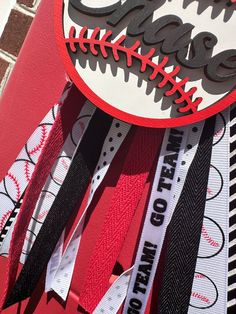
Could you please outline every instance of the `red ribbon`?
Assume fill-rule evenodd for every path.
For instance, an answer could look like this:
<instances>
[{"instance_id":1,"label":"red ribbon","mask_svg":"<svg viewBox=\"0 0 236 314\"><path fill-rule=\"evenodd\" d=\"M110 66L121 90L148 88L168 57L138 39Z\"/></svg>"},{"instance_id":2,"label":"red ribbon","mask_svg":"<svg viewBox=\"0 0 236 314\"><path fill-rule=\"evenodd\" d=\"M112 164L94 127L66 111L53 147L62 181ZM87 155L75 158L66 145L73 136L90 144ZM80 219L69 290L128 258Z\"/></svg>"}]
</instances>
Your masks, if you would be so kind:
<instances>
[{"instance_id":1,"label":"red ribbon","mask_svg":"<svg viewBox=\"0 0 236 314\"><path fill-rule=\"evenodd\" d=\"M130 226L135 211L142 196L143 190L153 164L157 157L162 141L164 131L161 129L151 129L138 127L135 132L134 137L127 156L112 199L111 204L106 214L102 230L95 246L94 251L88 263L87 272L81 294L79 299L79 303L87 312L92 313L109 286L109 280Z\"/></svg>"},{"instance_id":2,"label":"red ribbon","mask_svg":"<svg viewBox=\"0 0 236 314\"><path fill-rule=\"evenodd\" d=\"M65 100L61 108L50 133L44 148L41 154L37 165L35 169L25 195L24 200L17 218L10 245L9 255L6 272L5 288L0 304L0 312L2 312L4 305L11 290L16 280L19 262L28 226L38 199L38 198L45 183L52 167L58 156L66 138L71 130L71 126L75 123L77 117L85 101L84 97L73 85L68 96Z\"/></svg>"}]
</instances>

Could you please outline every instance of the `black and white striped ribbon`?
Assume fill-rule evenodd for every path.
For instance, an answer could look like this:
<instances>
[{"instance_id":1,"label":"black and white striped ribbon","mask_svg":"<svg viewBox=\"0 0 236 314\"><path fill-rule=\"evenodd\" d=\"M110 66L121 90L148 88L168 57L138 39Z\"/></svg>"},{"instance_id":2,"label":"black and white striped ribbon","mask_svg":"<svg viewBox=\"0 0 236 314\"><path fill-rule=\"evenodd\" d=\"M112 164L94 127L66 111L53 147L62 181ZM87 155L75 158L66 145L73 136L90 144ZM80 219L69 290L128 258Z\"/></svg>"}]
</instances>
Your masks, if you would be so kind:
<instances>
[{"instance_id":1,"label":"black and white striped ribbon","mask_svg":"<svg viewBox=\"0 0 236 314\"><path fill-rule=\"evenodd\" d=\"M231 110L231 121L230 134L231 138L230 143L230 203L229 224L229 261L228 284L228 313L236 313L236 103Z\"/></svg>"},{"instance_id":2,"label":"black and white striped ribbon","mask_svg":"<svg viewBox=\"0 0 236 314\"><path fill-rule=\"evenodd\" d=\"M1 230L0 237L0 242L1 244L4 240L13 223L14 222L16 217L19 212L21 205L22 205L24 193L23 194L20 200L16 203L15 207L11 213L5 224L4 228Z\"/></svg>"}]
</instances>

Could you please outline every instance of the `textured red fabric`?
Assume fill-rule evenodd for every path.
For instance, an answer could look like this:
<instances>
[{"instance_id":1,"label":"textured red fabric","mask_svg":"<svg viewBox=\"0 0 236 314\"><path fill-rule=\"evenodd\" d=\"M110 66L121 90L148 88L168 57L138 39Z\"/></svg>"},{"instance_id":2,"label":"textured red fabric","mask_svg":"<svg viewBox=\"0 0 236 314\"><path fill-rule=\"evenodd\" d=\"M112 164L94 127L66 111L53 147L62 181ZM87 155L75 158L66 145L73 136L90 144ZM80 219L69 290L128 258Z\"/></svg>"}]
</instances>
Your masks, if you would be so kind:
<instances>
[{"instance_id":1,"label":"textured red fabric","mask_svg":"<svg viewBox=\"0 0 236 314\"><path fill-rule=\"evenodd\" d=\"M18 265L28 226L40 193L44 185L52 167L63 145L65 140L69 133L85 101L84 97L73 85L67 97L64 102L53 126L34 172L26 192L23 203L17 218L12 237L10 246L9 255L6 272L6 279L5 288L0 305L0 312L1 312L8 295L12 288L16 279L18 267Z\"/></svg>"},{"instance_id":2,"label":"textured red fabric","mask_svg":"<svg viewBox=\"0 0 236 314\"><path fill-rule=\"evenodd\" d=\"M109 286L109 280L113 269L123 244L136 209L141 198L144 187L163 138L163 130L152 129L137 127L134 136L133 141L131 145L115 190L109 210L107 211L102 230L95 246L93 254L88 264L86 277L83 289L80 294L79 303L85 310L91 313L99 302Z\"/></svg>"}]
</instances>

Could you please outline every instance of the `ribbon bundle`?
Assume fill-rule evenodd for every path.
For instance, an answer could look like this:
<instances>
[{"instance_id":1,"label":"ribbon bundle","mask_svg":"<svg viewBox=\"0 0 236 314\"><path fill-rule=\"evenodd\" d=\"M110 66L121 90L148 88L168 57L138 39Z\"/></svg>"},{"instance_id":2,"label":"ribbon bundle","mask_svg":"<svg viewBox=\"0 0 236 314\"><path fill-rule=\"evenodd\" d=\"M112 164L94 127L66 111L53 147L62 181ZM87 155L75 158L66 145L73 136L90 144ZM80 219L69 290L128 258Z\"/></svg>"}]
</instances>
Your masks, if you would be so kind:
<instances>
[{"instance_id":1,"label":"ribbon bundle","mask_svg":"<svg viewBox=\"0 0 236 314\"><path fill-rule=\"evenodd\" d=\"M236 105L231 106L205 120L185 126L162 129L137 126L118 120L95 106L81 93L73 83L68 82L58 104L51 109L27 142L0 184L0 256L7 259L6 269L0 274L4 290L0 297L0 313L26 299L30 302L43 283L45 293L61 303L66 308L69 299L73 298L76 303L78 313L110 314L114 313L133 314L212 314L230 314L236 312L236 223L236 166ZM114 40L111 32L98 27L89 33L87 26L82 27L77 39L74 23L69 32L69 38L63 40L71 54L77 52L78 46L84 54L89 46L93 56L102 55L103 59L107 59L109 50L115 61L121 61L119 52L125 54L128 68L132 65L134 54L136 62L141 60L141 73L151 64L153 72L148 80L153 81L159 73L164 73L158 86L165 89L174 79L174 84L164 95L169 96L180 91L179 102L187 97L188 106L180 108L183 114L192 109L193 113L198 111L202 98L193 101L192 97L197 88L185 89L185 85L189 78L180 79L175 77L181 69L178 65L168 72L163 70L168 58L164 58L156 64L152 60L155 49L151 48L147 54L138 54L142 42L138 40L129 49L123 44L128 37L122 34ZM149 19L148 6L152 1L127 2L125 7L129 13L143 7L144 22ZM102 11L111 10L114 19L119 19L119 13L113 12L113 8L123 5L123 1L104 8L91 9L90 13L97 18ZM225 69L235 69L234 61L230 53L228 58L219 63ZM211 47L210 38L200 43L207 52ZM205 62L193 54L192 59L202 66L206 66ZM86 5L72 0L70 5L82 7L85 11ZM236 102L234 89L228 97L231 103ZM136 19L136 27L141 34L143 25ZM229 0L227 4L230 10L236 0ZM171 48L175 49L173 42L166 39ZM216 59L215 72L219 67ZM180 19L172 18L182 25ZM192 26L187 22L183 28ZM159 23L165 23L165 19L160 19ZM178 38L182 45L183 36ZM206 37L208 32L200 32Z\"/></svg>"},{"instance_id":2,"label":"ribbon bundle","mask_svg":"<svg viewBox=\"0 0 236 314\"><path fill-rule=\"evenodd\" d=\"M229 231L229 186L228 182L229 164L229 109L205 122L185 127L162 130L136 127L112 118L93 106L78 91L73 84L66 87L59 106L53 108L27 143L1 184L1 196L7 205L7 199L12 205L1 212L1 256L9 256L5 282L6 288L1 300L1 310L31 296L46 268L46 292L53 290L66 302L74 273L78 267L77 257L80 253L84 232L90 228L90 216L101 206L104 213L93 244L87 258L87 266L84 274L76 274L84 277L79 292L78 305L89 313L149 313L201 313L202 309L207 313L213 309L218 313L227 313L227 261L229 245L228 235ZM137 248L132 248L126 270L117 272L118 263L122 263L122 254L131 233L135 234ZM66 227L77 211L80 218L72 234L68 237ZM104 203L106 186L113 183L112 196ZM146 217L142 223L133 227L140 209ZM17 267L20 260L24 265L17 278ZM221 150L225 152L224 158L220 154Z\"/></svg>"}]
</instances>

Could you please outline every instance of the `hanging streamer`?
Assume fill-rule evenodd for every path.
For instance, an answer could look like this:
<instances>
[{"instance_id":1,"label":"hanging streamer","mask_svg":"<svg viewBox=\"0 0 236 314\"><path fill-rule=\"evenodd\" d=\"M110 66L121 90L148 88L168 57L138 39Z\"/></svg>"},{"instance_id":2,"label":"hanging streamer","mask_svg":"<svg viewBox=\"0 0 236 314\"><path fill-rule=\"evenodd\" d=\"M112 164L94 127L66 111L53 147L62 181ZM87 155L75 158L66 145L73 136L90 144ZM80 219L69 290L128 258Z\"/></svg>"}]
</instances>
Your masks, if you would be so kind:
<instances>
[{"instance_id":1,"label":"hanging streamer","mask_svg":"<svg viewBox=\"0 0 236 314\"><path fill-rule=\"evenodd\" d=\"M158 313L172 312L187 313L190 299L193 279L199 244L204 213L207 187L210 164L213 136L215 127L215 117L206 120L195 158L192 163L186 178L185 184L178 202L177 206L174 211L168 230L168 238L166 258L161 290L159 298L159 302Z\"/></svg>"},{"instance_id":2,"label":"hanging streamer","mask_svg":"<svg viewBox=\"0 0 236 314\"><path fill-rule=\"evenodd\" d=\"M10 229L19 211L19 202L21 203L24 192L32 176L32 174L38 161L39 157L47 139L59 109L59 105L55 105L44 118L19 154L11 168L9 170L6 176L0 184L0 248L2 243ZM1 255L7 253L1 250L0 250Z\"/></svg>"},{"instance_id":3,"label":"hanging streamer","mask_svg":"<svg viewBox=\"0 0 236 314\"><path fill-rule=\"evenodd\" d=\"M170 219L172 216L172 212L176 205L178 199L181 193L186 177L189 168L195 156L202 131L205 122L200 122L186 127L185 133L187 133L187 139L182 160L183 161L179 160L180 164L180 168L179 175L178 179L176 183L176 188L174 192L174 196L173 203L170 215ZM133 267L128 270L129 275L130 276L126 277L127 271L120 275L117 281L119 281L119 293L117 293L116 286L116 281L112 285L108 291L104 296L97 307L95 311L101 311L105 308L105 313L113 313L118 311L126 296L128 288L126 284L127 280L131 277Z\"/></svg>"},{"instance_id":4,"label":"hanging streamer","mask_svg":"<svg viewBox=\"0 0 236 314\"><path fill-rule=\"evenodd\" d=\"M93 312L93 314L98 314L105 313L103 314L113 313L117 313L119 310L127 294L128 288L129 283L133 268L133 267L121 274L117 279L111 286L106 293Z\"/></svg>"},{"instance_id":5,"label":"hanging streamer","mask_svg":"<svg viewBox=\"0 0 236 314\"><path fill-rule=\"evenodd\" d=\"M6 273L5 289L0 304L0 311L1 311L15 281L17 275L18 265L27 230L28 225L32 216L35 206L41 191L46 181L48 175L64 143L66 137L67 137L71 127L75 121L85 101L84 97L78 91L73 85L66 99L65 99L53 126L40 157L26 192L25 197L16 222L12 236ZM72 99L78 99L78 103L73 106Z\"/></svg>"},{"instance_id":6,"label":"hanging streamer","mask_svg":"<svg viewBox=\"0 0 236 314\"><path fill-rule=\"evenodd\" d=\"M231 121L230 126L230 212L229 217L230 215L229 222L229 260L228 267L229 271L228 276L228 310L232 314L236 312L236 296L235 298L236 292L236 184L235 180L236 176L236 157L235 159L236 153L236 105L231 107L230 116Z\"/></svg>"},{"instance_id":7,"label":"hanging streamer","mask_svg":"<svg viewBox=\"0 0 236 314\"><path fill-rule=\"evenodd\" d=\"M123 313L127 313L132 312L132 310L137 310L140 312L144 312L146 307L158 264L166 231L171 213L172 207L173 197L178 177L187 137L188 128L175 128L166 130L159 159L157 165L155 177L153 183L151 194L148 206L147 212L135 261L134 269L133 269L126 300Z\"/></svg>"},{"instance_id":8,"label":"hanging streamer","mask_svg":"<svg viewBox=\"0 0 236 314\"><path fill-rule=\"evenodd\" d=\"M190 306L188 313L201 313L203 308L206 313L227 313L227 299L228 245L229 196L229 115L229 109L217 115L217 118L213 146L207 193L206 205L204 214L204 218L201 235L201 238L193 284Z\"/></svg>"},{"instance_id":9,"label":"hanging streamer","mask_svg":"<svg viewBox=\"0 0 236 314\"><path fill-rule=\"evenodd\" d=\"M137 127L136 131L125 162L112 199L111 204L106 214L102 230L96 244L92 255L88 264L88 268L84 285L80 295L80 304L87 312L92 312L97 305L108 288L109 280L111 275L131 222L135 211L142 194L144 186L148 177L161 144L163 135L163 130L159 130Z\"/></svg>"},{"instance_id":10,"label":"hanging streamer","mask_svg":"<svg viewBox=\"0 0 236 314\"><path fill-rule=\"evenodd\" d=\"M48 262L59 239L70 217L82 200L90 179L97 163L102 147L104 141L112 122L112 118L101 111L97 109L91 120L89 126L86 131L76 152L63 184L52 206L29 254L28 258L8 299L6 306L16 303L30 296L36 286L41 275ZM90 143L94 139L94 143L91 147Z\"/></svg>"},{"instance_id":11,"label":"hanging streamer","mask_svg":"<svg viewBox=\"0 0 236 314\"><path fill-rule=\"evenodd\" d=\"M90 204L96 191L102 182L114 158L130 129L132 125L114 119L113 123L104 143L100 157L93 176L92 181L89 199L86 207L68 243L63 256L61 256L63 242L59 243L50 260L47 271L46 282L46 291L52 289L64 300L66 300L69 290L72 278L77 254L79 247L86 214Z\"/></svg>"},{"instance_id":12,"label":"hanging streamer","mask_svg":"<svg viewBox=\"0 0 236 314\"><path fill-rule=\"evenodd\" d=\"M87 127L90 120L95 110L95 108L91 103L87 101L83 107L70 133L67 138L52 170L40 195L28 228L21 256L20 262L24 264L30 251L37 236L55 198L63 182L70 165L73 156L77 145ZM7 254L9 250L12 233L14 228L14 224L13 224L10 231L5 239L2 247L2 251L7 252L4 254Z\"/></svg>"}]
</instances>

